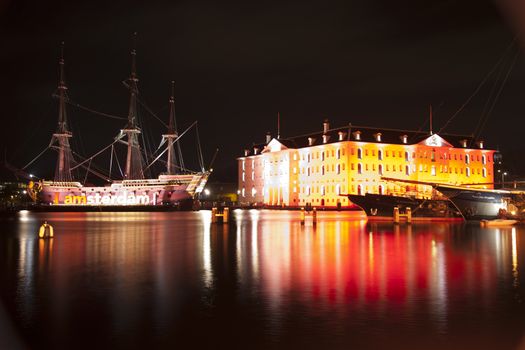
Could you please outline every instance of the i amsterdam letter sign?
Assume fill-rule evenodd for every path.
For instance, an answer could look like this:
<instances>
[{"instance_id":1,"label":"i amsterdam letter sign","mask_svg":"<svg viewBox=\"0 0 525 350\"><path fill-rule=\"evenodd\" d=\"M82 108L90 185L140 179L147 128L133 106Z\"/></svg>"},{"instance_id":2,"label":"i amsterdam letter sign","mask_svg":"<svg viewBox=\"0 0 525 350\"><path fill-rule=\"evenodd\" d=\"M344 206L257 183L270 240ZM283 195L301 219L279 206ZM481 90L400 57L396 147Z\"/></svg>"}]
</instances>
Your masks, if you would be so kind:
<instances>
[{"instance_id":1,"label":"i amsterdam letter sign","mask_svg":"<svg viewBox=\"0 0 525 350\"><path fill-rule=\"evenodd\" d=\"M111 195L112 194L104 194L102 195L98 193L94 194L86 195L85 194L79 195L66 195L62 204L67 205L98 205L96 206L105 205L155 205L156 200L150 201L149 195L136 195L132 193L122 192L124 193Z\"/></svg>"}]
</instances>

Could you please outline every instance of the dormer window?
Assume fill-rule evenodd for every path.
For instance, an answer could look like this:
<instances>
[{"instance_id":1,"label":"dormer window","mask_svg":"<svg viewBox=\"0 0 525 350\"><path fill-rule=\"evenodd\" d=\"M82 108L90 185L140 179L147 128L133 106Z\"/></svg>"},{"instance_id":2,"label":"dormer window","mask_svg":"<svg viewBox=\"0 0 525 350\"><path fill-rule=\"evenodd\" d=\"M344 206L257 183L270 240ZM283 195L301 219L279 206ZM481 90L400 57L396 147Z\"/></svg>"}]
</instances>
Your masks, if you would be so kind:
<instances>
[{"instance_id":1,"label":"dormer window","mask_svg":"<svg viewBox=\"0 0 525 350\"><path fill-rule=\"evenodd\" d=\"M314 143L315 142L315 138L310 137L309 136L308 141L309 146L312 146Z\"/></svg>"},{"instance_id":2,"label":"dormer window","mask_svg":"<svg viewBox=\"0 0 525 350\"><path fill-rule=\"evenodd\" d=\"M463 148L466 148L467 146L468 141L469 140L464 139L460 140L460 143Z\"/></svg>"},{"instance_id":3,"label":"dormer window","mask_svg":"<svg viewBox=\"0 0 525 350\"><path fill-rule=\"evenodd\" d=\"M250 152L250 150L246 149L244 151L244 155L247 156L249 156Z\"/></svg>"},{"instance_id":4,"label":"dormer window","mask_svg":"<svg viewBox=\"0 0 525 350\"><path fill-rule=\"evenodd\" d=\"M382 134L381 133L378 133L374 134L374 137L377 142L381 142L381 138Z\"/></svg>"},{"instance_id":5,"label":"dormer window","mask_svg":"<svg viewBox=\"0 0 525 350\"><path fill-rule=\"evenodd\" d=\"M259 150L259 148L255 147L254 146L253 152L254 150L254 155L257 155Z\"/></svg>"},{"instance_id":6,"label":"dormer window","mask_svg":"<svg viewBox=\"0 0 525 350\"><path fill-rule=\"evenodd\" d=\"M478 147L481 149L485 148L484 147L484 141L480 140L479 142L478 140Z\"/></svg>"},{"instance_id":7,"label":"dormer window","mask_svg":"<svg viewBox=\"0 0 525 350\"><path fill-rule=\"evenodd\" d=\"M359 131L355 131L353 134L355 140L360 141L361 139L361 132Z\"/></svg>"},{"instance_id":8,"label":"dormer window","mask_svg":"<svg viewBox=\"0 0 525 350\"><path fill-rule=\"evenodd\" d=\"M325 135L322 135L323 140L323 144L327 143L330 137L329 136L324 134Z\"/></svg>"},{"instance_id":9,"label":"dormer window","mask_svg":"<svg viewBox=\"0 0 525 350\"><path fill-rule=\"evenodd\" d=\"M404 134L405 135L401 135L400 138L403 144L407 144L408 140L408 135Z\"/></svg>"},{"instance_id":10,"label":"dormer window","mask_svg":"<svg viewBox=\"0 0 525 350\"><path fill-rule=\"evenodd\" d=\"M341 131L339 131L338 134L338 141L343 141L344 139L345 133Z\"/></svg>"}]
</instances>

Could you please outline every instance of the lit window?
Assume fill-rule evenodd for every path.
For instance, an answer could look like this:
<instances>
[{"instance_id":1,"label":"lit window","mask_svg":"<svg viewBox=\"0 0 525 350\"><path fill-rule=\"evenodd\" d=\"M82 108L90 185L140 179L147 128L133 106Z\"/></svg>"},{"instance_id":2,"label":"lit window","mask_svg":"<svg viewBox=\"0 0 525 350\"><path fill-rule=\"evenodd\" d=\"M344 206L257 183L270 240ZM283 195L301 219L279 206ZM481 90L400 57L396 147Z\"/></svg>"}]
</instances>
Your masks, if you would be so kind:
<instances>
[{"instance_id":1,"label":"lit window","mask_svg":"<svg viewBox=\"0 0 525 350\"><path fill-rule=\"evenodd\" d=\"M383 155L382 150L378 150L378 159L381 160L383 159Z\"/></svg>"},{"instance_id":2,"label":"lit window","mask_svg":"<svg viewBox=\"0 0 525 350\"><path fill-rule=\"evenodd\" d=\"M380 164L378 167L378 171L379 175L383 175L383 166Z\"/></svg>"},{"instance_id":3,"label":"lit window","mask_svg":"<svg viewBox=\"0 0 525 350\"><path fill-rule=\"evenodd\" d=\"M340 174L341 170L340 164L337 164L337 174Z\"/></svg>"},{"instance_id":4,"label":"lit window","mask_svg":"<svg viewBox=\"0 0 525 350\"><path fill-rule=\"evenodd\" d=\"M482 155L482 159L481 157L482 161L482 165L483 163L485 166L486 162L486 155Z\"/></svg>"},{"instance_id":5,"label":"lit window","mask_svg":"<svg viewBox=\"0 0 525 350\"><path fill-rule=\"evenodd\" d=\"M408 177L410 174L410 168L407 164L405 167L405 172Z\"/></svg>"},{"instance_id":6,"label":"lit window","mask_svg":"<svg viewBox=\"0 0 525 350\"><path fill-rule=\"evenodd\" d=\"M357 169L358 174L362 174L362 165L363 164L359 163Z\"/></svg>"},{"instance_id":7,"label":"lit window","mask_svg":"<svg viewBox=\"0 0 525 350\"><path fill-rule=\"evenodd\" d=\"M255 176L255 174L252 170L251 176L251 180L254 180Z\"/></svg>"},{"instance_id":8,"label":"lit window","mask_svg":"<svg viewBox=\"0 0 525 350\"><path fill-rule=\"evenodd\" d=\"M245 197L245 189L243 186L242 191L242 197Z\"/></svg>"},{"instance_id":9,"label":"lit window","mask_svg":"<svg viewBox=\"0 0 525 350\"><path fill-rule=\"evenodd\" d=\"M244 183L245 179L245 173L243 170L242 175L242 180Z\"/></svg>"},{"instance_id":10,"label":"lit window","mask_svg":"<svg viewBox=\"0 0 525 350\"><path fill-rule=\"evenodd\" d=\"M336 194L339 195L341 194L341 187L338 183L335 188L336 188Z\"/></svg>"},{"instance_id":11,"label":"lit window","mask_svg":"<svg viewBox=\"0 0 525 350\"><path fill-rule=\"evenodd\" d=\"M339 149L337 149L337 159L340 159L341 155L341 150Z\"/></svg>"},{"instance_id":12,"label":"lit window","mask_svg":"<svg viewBox=\"0 0 525 350\"><path fill-rule=\"evenodd\" d=\"M242 164L242 169L244 172L245 168L245 162L243 159Z\"/></svg>"},{"instance_id":13,"label":"lit window","mask_svg":"<svg viewBox=\"0 0 525 350\"><path fill-rule=\"evenodd\" d=\"M321 187L321 195L325 195L325 187L323 184Z\"/></svg>"},{"instance_id":14,"label":"lit window","mask_svg":"<svg viewBox=\"0 0 525 350\"><path fill-rule=\"evenodd\" d=\"M487 172L486 168L483 168L482 171L482 176L485 178L487 176Z\"/></svg>"},{"instance_id":15,"label":"lit window","mask_svg":"<svg viewBox=\"0 0 525 350\"><path fill-rule=\"evenodd\" d=\"M321 170L322 175L326 174L325 173L325 167L323 166L322 165Z\"/></svg>"},{"instance_id":16,"label":"lit window","mask_svg":"<svg viewBox=\"0 0 525 350\"><path fill-rule=\"evenodd\" d=\"M468 166L465 170L466 176L469 177L470 177L470 169Z\"/></svg>"},{"instance_id":17,"label":"lit window","mask_svg":"<svg viewBox=\"0 0 525 350\"><path fill-rule=\"evenodd\" d=\"M407 161L409 161L409 152L407 151L405 151L405 161L409 162Z\"/></svg>"},{"instance_id":18,"label":"lit window","mask_svg":"<svg viewBox=\"0 0 525 350\"><path fill-rule=\"evenodd\" d=\"M470 157L467 153L467 155L465 155L465 163L468 164L470 163Z\"/></svg>"},{"instance_id":19,"label":"lit window","mask_svg":"<svg viewBox=\"0 0 525 350\"><path fill-rule=\"evenodd\" d=\"M357 150L357 155L358 159L362 159L362 150L363 149L359 148Z\"/></svg>"},{"instance_id":20,"label":"lit window","mask_svg":"<svg viewBox=\"0 0 525 350\"><path fill-rule=\"evenodd\" d=\"M433 165L431 168L431 174L432 176L436 176L436 167Z\"/></svg>"},{"instance_id":21,"label":"lit window","mask_svg":"<svg viewBox=\"0 0 525 350\"><path fill-rule=\"evenodd\" d=\"M257 192L255 188L256 187L252 187L252 191L250 192L252 192L252 196L255 196Z\"/></svg>"}]
</instances>

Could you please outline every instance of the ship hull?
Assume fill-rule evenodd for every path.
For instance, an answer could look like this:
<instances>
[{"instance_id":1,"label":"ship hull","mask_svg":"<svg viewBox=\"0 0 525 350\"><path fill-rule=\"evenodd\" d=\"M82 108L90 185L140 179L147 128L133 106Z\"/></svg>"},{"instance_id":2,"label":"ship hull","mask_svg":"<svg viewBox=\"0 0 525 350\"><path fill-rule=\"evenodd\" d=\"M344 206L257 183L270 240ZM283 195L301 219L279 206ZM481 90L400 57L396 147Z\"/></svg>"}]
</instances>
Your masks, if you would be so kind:
<instances>
[{"instance_id":1,"label":"ship hull","mask_svg":"<svg viewBox=\"0 0 525 350\"><path fill-rule=\"evenodd\" d=\"M200 173L188 175L162 175L157 179L131 180L112 183L111 185L99 187L93 186L83 186L79 183L73 182L66 183L52 182L43 182L37 195L37 201L31 209L45 211L165 211L192 208L195 198L204 189L209 173Z\"/></svg>"},{"instance_id":2,"label":"ship hull","mask_svg":"<svg viewBox=\"0 0 525 350\"><path fill-rule=\"evenodd\" d=\"M367 194L363 195L347 195L350 201L361 208L365 212L369 219L392 219L395 206L399 209L400 213L405 213L408 207L412 210L412 218L438 220L462 220L461 214L454 208L448 200L431 200L408 197L374 194Z\"/></svg>"},{"instance_id":3,"label":"ship hull","mask_svg":"<svg viewBox=\"0 0 525 350\"><path fill-rule=\"evenodd\" d=\"M436 189L452 201L458 209L467 220L490 220L498 217L502 209L506 209L506 202L505 198L509 197L509 194L503 191L495 191L486 190L482 191L468 188L459 188L442 186L438 185Z\"/></svg>"}]
</instances>

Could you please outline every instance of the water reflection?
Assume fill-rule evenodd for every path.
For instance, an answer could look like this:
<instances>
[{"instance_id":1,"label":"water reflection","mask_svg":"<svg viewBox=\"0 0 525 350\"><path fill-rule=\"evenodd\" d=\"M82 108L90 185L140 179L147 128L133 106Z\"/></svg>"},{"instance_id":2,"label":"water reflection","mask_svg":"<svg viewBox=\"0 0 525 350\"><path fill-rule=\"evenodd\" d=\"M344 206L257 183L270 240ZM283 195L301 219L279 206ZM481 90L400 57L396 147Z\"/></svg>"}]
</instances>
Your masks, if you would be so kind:
<instances>
[{"instance_id":1,"label":"water reflection","mask_svg":"<svg viewBox=\"0 0 525 350\"><path fill-rule=\"evenodd\" d=\"M298 212L238 210L230 225L211 224L210 212L174 213L87 213L47 214L45 218L55 226L56 237L51 240L40 240L34 235L45 214L21 213L18 219L7 222L0 243L1 295L18 328L29 345L44 343L54 347L72 346L81 338L90 346L100 341L116 347L168 346L192 339L197 344L227 340L265 348L282 344L308 347L319 343L336 348L351 345L429 347L428 338L437 339L437 349L447 342L475 338L474 345L485 349L495 344L488 338L503 334L512 334L497 347L514 344L525 329L519 269L523 227L503 228L481 228L475 225L449 224L394 225L389 223L368 223L352 213L321 213L318 225L300 225ZM100 338L93 339L83 326L87 321ZM192 338L197 330L208 333L210 337Z\"/></svg>"}]
</instances>

